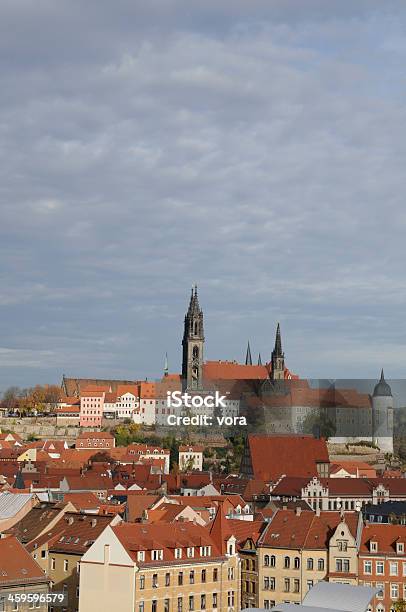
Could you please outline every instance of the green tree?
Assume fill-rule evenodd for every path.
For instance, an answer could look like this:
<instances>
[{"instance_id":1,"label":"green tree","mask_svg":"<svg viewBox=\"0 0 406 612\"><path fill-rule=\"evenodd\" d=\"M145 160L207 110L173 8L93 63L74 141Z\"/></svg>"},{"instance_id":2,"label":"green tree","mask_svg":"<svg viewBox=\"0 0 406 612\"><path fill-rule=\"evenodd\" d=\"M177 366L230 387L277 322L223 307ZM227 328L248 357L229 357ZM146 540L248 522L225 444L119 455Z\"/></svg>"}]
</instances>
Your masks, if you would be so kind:
<instances>
[{"instance_id":1,"label":"green tree","mask_svg":"<svg viewBox=\"0 0 406 612\"><path fill-rule=\"evenodd\" d=\"M321 411L315 410L307 415L304 420L302 428L303 433L308 434L317 435L321 437L327 438L334 436L336 431L336 427L334 423L328 416L327 411L322 409Z\"/></svg>"},{"instance_id":2,"label":"green tree","mask_svg":"<svg viewBox=\"0 0 406 612\"><path fill-rule=\"evenodd\" d=\"M393 606L395 611L398 612L406 612L406 600L404 599L399 599Z\"/></svg>"}]
</instances>

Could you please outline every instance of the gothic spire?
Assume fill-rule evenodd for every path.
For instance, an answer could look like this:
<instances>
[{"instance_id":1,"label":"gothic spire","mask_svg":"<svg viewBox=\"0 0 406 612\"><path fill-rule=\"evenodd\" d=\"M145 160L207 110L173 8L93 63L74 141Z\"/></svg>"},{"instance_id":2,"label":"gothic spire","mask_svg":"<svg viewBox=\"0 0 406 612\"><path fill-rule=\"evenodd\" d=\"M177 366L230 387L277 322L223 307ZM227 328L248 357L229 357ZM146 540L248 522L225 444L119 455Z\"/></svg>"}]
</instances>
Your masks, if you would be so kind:
<instances>
[{"instance_id":1,"label":"gothic spire","mask_svg":"<svg viewBox=\"0 0 406 612\"><path fill-rule=\"evenodd\" d=\"M246 354L245 365L252 365L252 357L251 355L250 344L248 340L247 350Z\"/></svg>"},{"instance_id":2,"label":"gothic spire","mask_svg":"<svg viewBox=\"0 0 406 612\"><path fill-rule=\"evenodd\" d=\"M258 364L256 365L261 366L262 364L261 353L259 353L258 356Z\"/></svg>"},{"instance_id":3,"label":"gothic spire","mask_svg":"<svg viewBox=\"0 0 406 612\"><path fill-rule=\"evenodd\" d=\"M281 335L280 328L280 323L278 322L277 326L275 342L274 353L275 357L279 357L283 356L282 347Z\"/></svg>"},{"instance_id":4,"label":"gothic spire","mask_svg":"<svg viewBox=\"0 0 406 612\"><path fill-rule=\"evenodd\" d=\"M168 355L166 351L165 355L164 370L164 375L165 377L168 376L169 372L168 365Z\"/></svg>"},{"instance_id":5,"label":"gothic spire","mask_svg":"<svg viewBox=\"0 0 406 612\"><path fill-rule=\"evenodd\" d=\"M200 308L198 298L197 290L197 286L196 284L192 286L191 293L190 302L188 312L189 314L198 313L200 312Z\"/></svg>"}]
</instances>

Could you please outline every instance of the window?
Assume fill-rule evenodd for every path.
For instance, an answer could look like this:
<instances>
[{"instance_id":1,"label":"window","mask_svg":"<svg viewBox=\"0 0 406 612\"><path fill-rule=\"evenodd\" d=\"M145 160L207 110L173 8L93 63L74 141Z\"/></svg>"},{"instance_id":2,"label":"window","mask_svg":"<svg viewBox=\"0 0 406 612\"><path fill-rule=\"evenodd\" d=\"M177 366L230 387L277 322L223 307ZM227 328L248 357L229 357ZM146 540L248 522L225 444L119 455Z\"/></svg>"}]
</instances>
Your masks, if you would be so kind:
<instances>
[{"instance_id":1,"label":"window","mask_svg":"<svg viewBox=\"0 0 406 612\"><path fill-rule=\"evenodd\" d=\"M234 567L229 567L228 570L228 580L233 580L234 578ZM204 569L203 571L205 571Z\"/></svg>"},{"instance_id":2,"label":"window","mask_svg":"<svg viewBox=\"0 0 406 612\"><path fill-rule=\"evenodd\" d=\"M235 596L234 591L228 591L228 607L233 607L235 603Z\"/></svg>"},{"instance_id":3,"label":"window","mask_svg":"<svg viewBox=\"0 0 406 612\"><path fill-rule=\"evenodd\" d=\"M289 592L290 590L290 580L289 578L285 578L284 581L284 592Z\"/></svg>"},{"instance_id":4,"label":"window","mask_svg":"<svg viewBox=\"0 0 406 612\"><path fill-rule=\"evenodd\" d=\"M393 583L391 585L391 599L397 600L399 596L399 586L400 585Z\"/></svg>"},{"instance_id":5,"label":"window","mask_svg":"<svg viewBox=\"0 0 406 612\"><path fill-rule=\"evenodd\" d=\"M175 559L181 559L182 557L182 549L178 548L176 548L175 551Z\"/></svg>"},{"instance_id":6,"label":"window","mask_svg":"<svg viewBox=\"0 0 406 612\"><path fill-rule=\"evenodd\" d=\"M307 570L313 570L314 566L314 563L313 558L308 558L307 561Z\"/></svg>"},{"instance_id":7,"label":"window","mask_svg":"<svg viewBox=\"0 0 406 612\"><path fill-rule=\"evenodd\" d=\"M183 597L178 597L177 602L177 610L178 612L182 612L183 610Z\"/></svg>"},{"instance_id":8,"label":"window","mask_svg":"<svg viewBox=\"0 0 406 612\"><path fill-rule=\"evenodd\" d=\"M299 579L294 579L294 591L295 593L299 593L300 589L300 583Z\"/></svg>"},{"instance_id":9,"label":"window","mask_svg":"<svg viewBox=\"0 0 406 612\"><path fill-rule=\"evenodd\" d=\"M398 574L398 563L396 562L390 562L390 575L393 576L397 576Z\"/></svg>"},{"instance_id":10,"label":"window","mask_svg":"<svg viewBox=\"0 0 406 612\"><path fill-rule=\"evenodd\" d=\"M41 558L44 558L42 559L46 558L47 554L47 551L46 550L42 550L41 553ZM1 611L1 607L0 609Z\"/></svg>"},{"instance_id":11,"label":"window","mask_svg":"<svg viewBox=\"0 0 406 612\"><path fill-rule=\"evenodd\" d=\"M324 571L324 560L323 558L319 558L318 561L318 571Z\"/></svg>"},{"instance_id":12,"label":"window","mask_svg":"<svg viewBox=\"0 0 406 612\"><path fill-rule=\"evenodd\" d=\"M212 598L212 605L213 609L216 609L217 607L217 593L213 593Z\"/></svg>"},{"instance_id":13,"label":"window","mask_svg":"<svg viewBox=\"0 0 406 612\"><path fill-rule=\"evenodd\" d=\"M0 599L0 612L4 612L5 610L5 597L1 596Z\"/></svg>"},{"instance_id":14,"label":"window","mask_svg":"<svg viewBox=\"0 0 406 612\"><path fill-rule=\"evenodd\" d=\"M166 573L165 576L165 586L170 586L170 573Z\"/></svg>"},{"instance_id":15,"label":"window","mask_svg":"<svg viewBox=\"0 0 406 612\"><path fill-rule=\"evenodd\" d=\"M377 542L371 541L370 544L370 551L373 552L377 552L378 548L378 546Z\"/></svg>"},{"instance_id":16,"label":"window","mask_svg":"<svg viewBox=\"0 0 406 612\"><path fill-rule=\"evenodd\" d=\"M213 570L213 582L217 582L218 580L218 570L219 569L215 568Z\"/></svg>"},{"instance_id":17,"label":"window","mask_svg":"<svg viewBox=\"0 0 406 612\"><path fill-rule=\"evenodd\" d=\"M206 608L206 595L204 594L202 594L200 600L201 598L200 605L201 610L205 610Z\"/></svg>"},{"instance_id":18,"label":"window","mask_svg":"<svg viewBox=\"0 0 406 612\"><path fill-rule=\"evenodd\" d=\"M187 557L190 558L194 557L194 547L188 547L187 550Z\"/></svg>"},{"instance_id":19,"label":"window","mask_svg":"<svg viewBox=\"0 0 406 612\"><path fill-rule=\"evenodd\" d=\"M285 569L289 569L290 567L290 558L287 556L285 556L284 559L284 567Z\"/></svg>"},{"instance_id":20,"label":"window","mask_svg":"<svg viewBox=\"0 0 406 612\"><path fill-rule=\"evenodd\" d=\"M145 587L145 577L144 575L140 575L139 580L139 586L140 590L143 590Z\"/></svg>"},{"instance_id":21,"label":"window","mask_svg":"<svg viewBox=\"0 0 406 612\"><path fill-rule=\"evenodd\" d=\"M204 583L206 582L206 569L203 569L201 572L201 582Z\"/></svg>"},{"instance_id":22,"label":"window","mask_svg":"<svg viewBox=\"0 0 406 612\"><path fill-rule=\"evenodd\" d=\"M169 599L165 599L164 602L164 612L169 612L170 610L170 601Z\"/></svg>"},{"instance_id":23,"label":"window","mask_svg":"<svg viewBox=\"0 0 406 612\"><path fill-rule=\"evenodd\" d=\"M183 585L183 572L179 572L178 575L178 584L179 586Z\"/></svg>"},{"instance_id":24,"label":"window","mask_svg":"<svg viewBox=\"0 0 406 612\"><path fill-rule=\"evenodd\" d=\"M372 574L372 561L368 560L367 560L365 561L364 562L364 573L367 574Z\"/></svg>"},{"instance_id":25,"label":"window","mask_svg":"<svg viewBox=\"0 0 406 612\"><path fill-rule=\"evenodd\" d=\"M157 600L152 600L152 606L151 608L152 612L157 612Z\"/></svg>"},{"instance_id":26,"label":"window","mask_svg":"<svg viewBox=\"0 0 406 612\"><path fill-rule=\"evenodd\" d=\"M144 602L140 602L138 608L139 612L144 612L145 609Z\"/></svg>"},{"instance_id":27,"label":"window","mask_svg":"<svg viewBox=\"0 0 406 612\"><path fill-rule=\"evenodd\" d=\"M51 570L55 570L55 558L51 558Z\"/></svg>"},{"instance_id":28,"label":"window","mask_svg":"<svg viewBox=\"0 0 406 612\"><path fill-rule=\"evenodd\" d=\"M384 562L382 561L377 561L376 564L376 574L380 575L384 575Z\"/></svg>"},{"instance_id":29,"label":"window","mask_svg":"<svg viewBox=\"0 0 406 612\"><path fill-rule=\"evenodd\" d=\"M151 552L151 556L152 560L163 560L163 550L152 550Z\"/></svg>"},{"instance_id":30,"label":"window","mask_svg":"<svg viewBox=\"0 0 406 612\"><path fill-rule=\"evenodd\" d=\"M157 588L158 586L158 574L154 573L152 576L152 586L153 588Z\"/></svg>"},{"instance_id":31,"label":"window","mask_svg":"<svg viewBox=\"0 0 406 612\"><path fill-rule=\"evenodd\" d=\"M313 586L313 580L307 580L307 589L310 590Z\"/></svg>"},{"instance_id":32,"label":"window","mask_svg":"<svg viewBox=\"0 0 406 612\"><path fill-rule=\"evenodd\" d=\"M294 560L294 567L295 569L299 569L300 567L300 559L299 557L295 557Z\"/></svg>"},{"instance_id":33,"label":"window","mask_svg":"<svg viewBox=\"0 0 406 612\"><path fill-rule=\"evenodd\" d=\"M264 566L268 567L269 565L270 567L270 557L269 555L265 555L264 558Z\"/></svg>"},{"instance_id":34,"label":"window","mask_svg":"<svg viewBox=\"0 0 406 612\"><path fill-rule=\"evenodd\" d=\"M195 575L194 570L191 570L189 576L189 580L190 584L194 584L195 582Z\"/></svg>"},{"instance_id":35,"label":"window","mask_svg":"<svg viewBox=\"0 0 406 612\"><path fill-rule=\"evenodd\" d=\"M191 595L189 597L189 611L193 611L194 609L194 597L195 596Z\"/></svg>"},{"instance_id":36,"label":"window","mask_svg":"<svg viewBox=\"0 0 406 612\"><path fill-rule=\"evenodd\" d=\"M145 561L145 551L138 551L137 556L137 560L142 562Z\"/></svg>"},{"instance_id":37,"label":"window","mask_svg":"<svg viewBox=\"0 0 406 612\"><path fill-rule=\"evenodd\" d=\"M271 578L266 576L265 578L264 576L264 590L270 590L270 582Z\"/></svg>"},{"instance_id":38,"label":"window","mask_svg":"<svg viewBox=\"0 0 406 612\"><path fill-rule=\"evenodd\" d=\"M64 562L64 571L67 572L68 570L68 560L65 559Z\"/></svg>"},{"instance_id":39,"label":"window","mask_svg":"<svg viewBox=\"0 0 406 612\"><path fill-rule=\"evenodd\" d=\"M382 599L384 598L384 584L380 583L376 583L376 587L378 590L378 591L376 595L377 598Z\"/></svg>"}]
</instances>

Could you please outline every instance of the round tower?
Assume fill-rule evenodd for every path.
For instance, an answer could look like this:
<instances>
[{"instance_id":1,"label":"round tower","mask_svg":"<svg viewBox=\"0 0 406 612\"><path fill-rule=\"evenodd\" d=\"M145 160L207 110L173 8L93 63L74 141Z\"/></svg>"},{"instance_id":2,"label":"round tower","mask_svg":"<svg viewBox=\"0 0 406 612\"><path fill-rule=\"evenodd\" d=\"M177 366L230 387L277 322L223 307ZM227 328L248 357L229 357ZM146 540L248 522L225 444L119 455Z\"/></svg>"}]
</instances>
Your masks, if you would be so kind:
<instances>
[{"instance_id":1,"label":"round tower","mask_svg":"<svg viewBox=\"0 0 406 612\"><path fill-rule=\"evenodd\" d=\"M394 403L391 388L385 379L383 370L382 368L380 380L375 386L372 398L372 438L374 443L379 447L382 452L393 454L393 413Z\"/></svg>"}]
</instances>

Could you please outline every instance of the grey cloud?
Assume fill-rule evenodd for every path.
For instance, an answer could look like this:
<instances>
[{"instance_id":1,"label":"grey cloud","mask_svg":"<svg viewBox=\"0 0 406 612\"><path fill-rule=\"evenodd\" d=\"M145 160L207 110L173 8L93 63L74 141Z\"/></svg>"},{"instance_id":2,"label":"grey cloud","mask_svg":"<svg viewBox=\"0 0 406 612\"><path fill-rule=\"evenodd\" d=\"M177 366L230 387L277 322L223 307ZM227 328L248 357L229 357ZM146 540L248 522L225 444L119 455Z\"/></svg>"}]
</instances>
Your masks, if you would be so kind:
<instances>
[{"instance_id":1,"label":"grey cloud","mask_svg":"<svg viewBox=\"0 0 406 612\"><path fill-rule=\"evenodd\" d=\"M377 369L388 351L376 356L376 343L397 345L391 375L402 375L406 361L401 359L404 282L405 109L401 101L402 64L397 61L403 52L400 34L406 12L402 3L280 2L209 2L192 7L184 2L34 2L18 0L2 3L0 10L0 48L3 87L0 99L0 225L2 345L9 351L52 351L52 363L45 357L27 371L25 354L10 353L15 370L7 369L0 383L58 379L62 371L147 376L159 375L163 353L168 349L174 369L179 368L181 324L191 282L199 282L207 321L208 357L239 358L248 335L264 344L264 328L269 338L261 353L269 352L276 319L282 319L290 366L297 372L317 377L325 374L375 376L373 358L360 359L361 352L374 354ZM318 353L308 356L307 340L318 341ZM103 338L110 339L108 348L99 348ZM351 339L353 350L342 352Z\"/></svg>"}]
</instances>

